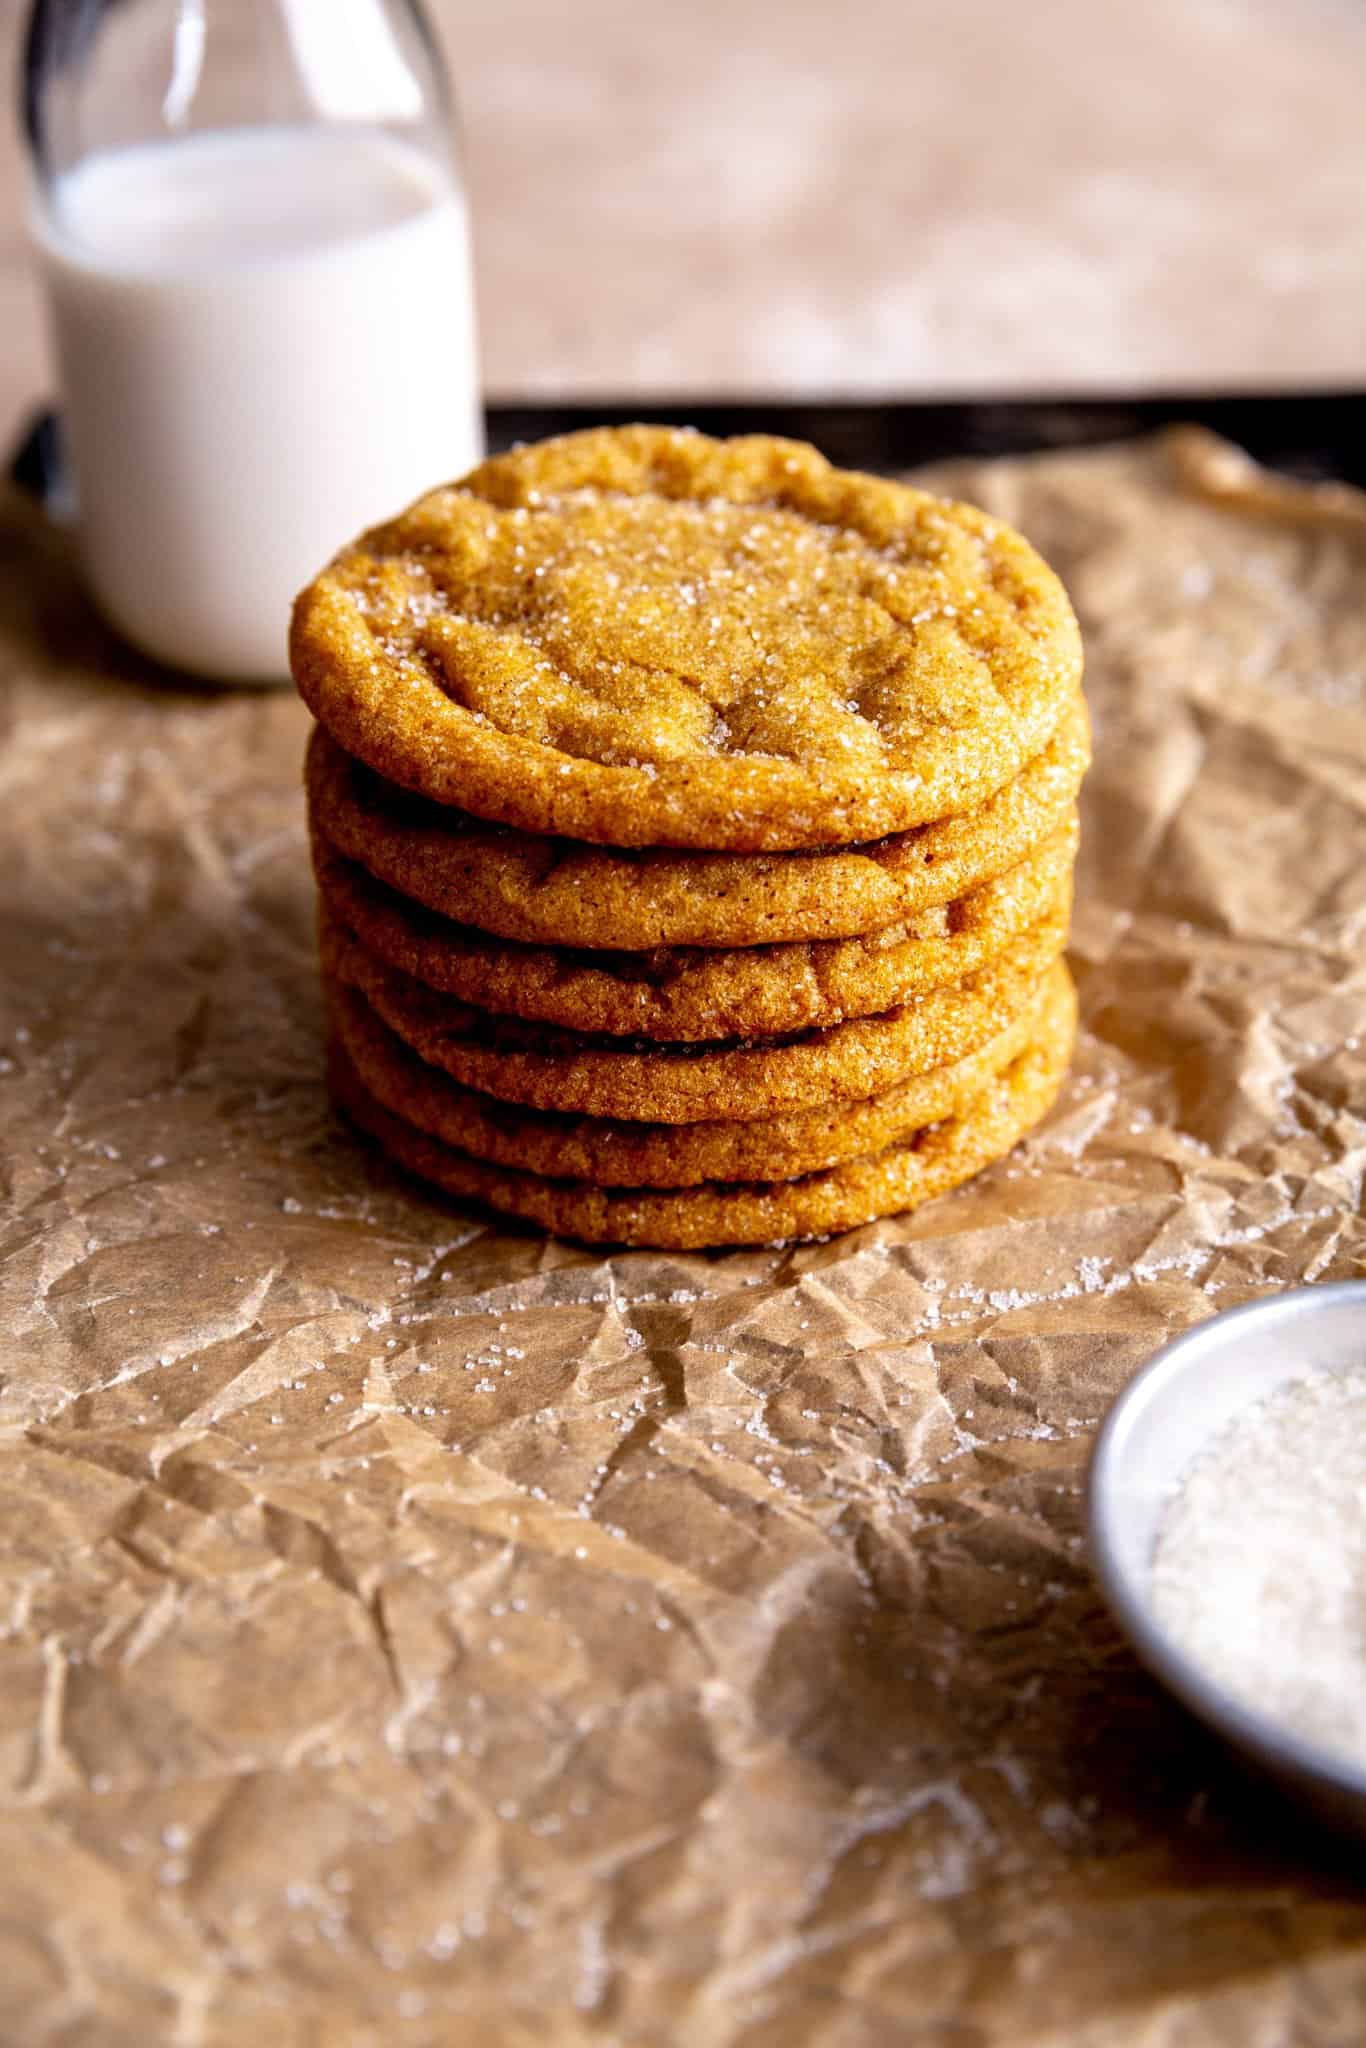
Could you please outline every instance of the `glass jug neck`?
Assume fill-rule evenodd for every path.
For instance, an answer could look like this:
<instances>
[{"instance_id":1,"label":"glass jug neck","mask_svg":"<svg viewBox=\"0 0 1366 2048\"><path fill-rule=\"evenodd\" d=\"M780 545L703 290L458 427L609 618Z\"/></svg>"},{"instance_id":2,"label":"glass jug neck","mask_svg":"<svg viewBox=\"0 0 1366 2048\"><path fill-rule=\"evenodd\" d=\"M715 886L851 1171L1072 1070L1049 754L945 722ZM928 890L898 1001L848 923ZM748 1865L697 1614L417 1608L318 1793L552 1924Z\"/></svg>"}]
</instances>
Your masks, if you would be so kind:
<instances>
[{"instance_id":1,"label":"glass jug neck","mask_svg":"<svg viewBox=\"0 0 1366 2048\"><path fill-rule=\"evenodd\" d=\"M444 70L419 0L246 0L34 0L24 50L23 84L25 127L40 182L47 183L92 154L211 129L317 124L361 124L402 136L449 160L453 147L451 107Z\"/></svg>"}]
</instances>

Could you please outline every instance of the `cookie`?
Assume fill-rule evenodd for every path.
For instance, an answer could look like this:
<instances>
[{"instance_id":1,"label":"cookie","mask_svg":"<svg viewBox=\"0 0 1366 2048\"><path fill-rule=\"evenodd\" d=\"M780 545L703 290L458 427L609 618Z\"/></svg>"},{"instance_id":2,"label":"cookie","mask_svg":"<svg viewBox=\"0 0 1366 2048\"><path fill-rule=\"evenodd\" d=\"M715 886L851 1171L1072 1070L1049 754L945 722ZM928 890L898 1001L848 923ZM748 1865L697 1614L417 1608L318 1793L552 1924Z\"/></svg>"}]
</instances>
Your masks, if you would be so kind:
<instances>
[{"instance_id":1,"label":"cookie","mask_svg":"<svg viewBox=\"0 0 1366 2048\"><path fill-rule=\"evenodd\" d=\"M1056 1042L1072 1029L1076 1003L1066 968L1059 961L1015 1019L974 1054L871 1098L763 1120L654 1125L523 1110L458 1085L446 1074L425 1064L388 1030L358 992L333 984L328 1002L333 1034L370 1098L402 1122L472 1157L540 1175L619 1187L687 1187L706 1182L796 1178L884 1150L962 1108L1032 1042Z\"/></svg>"},{"instance_id":2,"label":"cookie","mask_svg":"<svg viewBox=\"0 0 1366 2048\"><path fill-rule=\"evenodd\" d=\"M1029 1004L1036 984L1066 945L1069 904L1066 900L1003 958L964 980L882 1014L780 1039L672 1045L588 1036L492 1015L435 992L366 952L353 934L324 912L320 920L320 950L325 976L359 989L387 1025L428 1064L442 1068L463 1085L523 1106L632 1121L677 1123L768 1117L832 1102L865 1098L958 1059L978 1048Z\"/></svg>"},{"instance_id":3,"label":"cookie","mask_svg":"<svg viewBox=\"0 0 1366 2048\"><path fill-rule=\"evenodd\" d=\"M522 834L431 803L386 783L348 756L319 725L309 743L306 776L311 816L333 846L404 896L456 921L520 943L644 951L663 946L733 946L852 936L916 918L1004 873L1062 825L1072 808L1091 756L1085 702L1077 696L1052 740L1015 778L979 809L861 846L803 854L740 855L614 849Z\"/></svg>"},{"instance_id":4,"label":"cookie","mask_svg":"<svg viewBox=\"0 0 1366 2048\"><path fill-rule=\"evenodd\" d=\"M1082 668L1079 632L1061 583L1021 537L987 514L890 481L838 471L807 445L757 436L722 442L685 430L641 426L587 431L495 458L347 548L297 599L290 638L293 673L307 705L345 748L391 781L502 824L604 844L769 851L871 840L973 808L1003 787L1048 744L1074 700Z\"/></svg>"},{"instance_id":5,"label":"cookie","mask_svg":"<svg viewBox=\"0 0 1366 2048\"><path fill-rule=\"evenodd\" d=\"M645 954L573 951L511 944L449 922L406 902L315 838L314 861L322 902L371 954L428 986L482 1009L591 1034L630 1035L675 1042L781 1035L881 1012L961 979L992 961L1061 902L1069 888L1078 835L1075 812L1059 833L1024 861L959 902L925 912L918 924L902 923L857 938L732 949L661 949Z\"/></svg>"},{"instance_id":6,"label":"cookie","mask_svg":"<svg viewBox=\"0 0 1366 2048\"><path fill-rule=\"evenodd\" d=\"M617 1191L488 1164L432 1138L393 1116L369 1095L339 1047L334 1052L330 1076L336 1099L356 1124L376 1139L397 1164L455 1197L471 1198L559 1235L584 1241L680 1250L749 1243L770 1243L831 1233L913 1209L958 1186L1007 1153L1051 1108L1065 1075L1072 1039L1070 1030L1024 1051L964 1109L879 1153L799 1179L717 1184L671 1191Z\"/></svg>"}]
</instances>

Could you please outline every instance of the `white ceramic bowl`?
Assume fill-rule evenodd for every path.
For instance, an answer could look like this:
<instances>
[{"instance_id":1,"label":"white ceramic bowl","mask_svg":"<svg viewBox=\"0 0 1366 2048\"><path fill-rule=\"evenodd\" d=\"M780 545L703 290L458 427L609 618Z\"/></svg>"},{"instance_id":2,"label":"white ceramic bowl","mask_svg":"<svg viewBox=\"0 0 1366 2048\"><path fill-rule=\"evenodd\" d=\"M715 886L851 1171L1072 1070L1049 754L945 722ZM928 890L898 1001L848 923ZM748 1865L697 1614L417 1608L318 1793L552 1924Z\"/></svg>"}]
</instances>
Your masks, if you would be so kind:
<instances>
[{"instance_id":1,"label":"white ceramic bowl","mask_svg":"<svg viewBox=\"0 0 1366 2048\"><path fill-rule=\"evenodd\" d=\"M1194 1458L1233 1417L1286 1382L1316 1371L1334 1372L1366 1362L1366 1280L1300 1288L1210 1318L1162 1349L1125 1389L1105 1420L1090 1464L1088 1516L1092 1558L1106 1599L1145 1665L1198 1717L1331 1822L1366 1832L1366 1765L1353 1766L1264 1716L1252 1701L1230 1695L1175 1643L1153 1614L1149 1574L1159 1523L1169 1497ZM1306 1466L1306 1484L1313 1485L1312 1466Z\"/></svg>"}]
</instances>

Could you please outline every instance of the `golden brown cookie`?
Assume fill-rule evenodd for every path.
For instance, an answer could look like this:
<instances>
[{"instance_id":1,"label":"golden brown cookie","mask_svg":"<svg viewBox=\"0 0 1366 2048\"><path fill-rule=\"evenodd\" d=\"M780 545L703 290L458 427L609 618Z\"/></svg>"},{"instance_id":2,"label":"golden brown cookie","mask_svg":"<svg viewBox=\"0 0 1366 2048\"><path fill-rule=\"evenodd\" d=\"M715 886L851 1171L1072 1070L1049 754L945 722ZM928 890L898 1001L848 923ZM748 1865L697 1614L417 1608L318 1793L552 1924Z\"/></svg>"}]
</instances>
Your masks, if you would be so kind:
<instances>
[{"instance_id":1,"label":"golden brown cookie","mask_svg":"<svg viewBox=\"0 0 1366 2048\"><path fill-rule=\"evenodd\" d=\"M332 1088L341 1106L399 1165L454 1196L474 1199L560 1235L585 1241L685 1250L727 1244L770 1243L831 1233L913 1209L959 1185L1008 1152L1051 1108L1067 1070L1071 1032L1023 1052L963 1110L882 1152L798 1179L750 1183L719 1183L673 1191L613 1191L487 1164L437 1141L391 1115L370 1097L338 1046L331 1067Z\"/></svg>"},{"instance_id":2,"label":"golden brown cookie","mask_svg":"<svg viewBox=\"0 0 1366 2048\"><path fill-rule=\"evenodd\" d=\"M292 620L291 661L300 693L345 749L394 782L507 825L606 844L776 850L869 840L973 808L1007 783L1050 741L1075 697L1082 663L1077 625L1059 581L1021 537L989 515L889 481L838 471L807 445L757 436L722 442L689 431L644 426L593 430L497 457L347 548L299 597Z\"/></svg>"},{"instance_id":3,"label":"golden brown cookie","mask_svg":"<svg viewBox=\"0 0 1366 2048\"><path fill-rule=\"evenodd\" d=\"M311 815L334 846L406 897L464 924L522 943L643 951L662 946L735 946L851 936L884 927L960 897L1010 868L1065 823L1091 758L1086 707L1078 695L1050 743L1010 783L978 809L861 846L810 853L747 855L592 847L496 827L396 788L344 753L321 726L310 739L306 774Z\"/></svg>"},{"instance_id":4,"label":"golden brown cookie","mask_svg":"<svg viewBox=\"0 0 1366 2048\"><path fill-rule=\"evenodd\" d=\"M925 912L918 925L903 924L851 939L731 949L660 949L648 954L592 952L515 945L441 919L396 895L314 837L314 864L322 900L332 914L353 931L367 951L434 989L485 1010L591 1034L642 1036L672 1042L781 1035L881 1012L963 978L1002 954L1062 901L1070 888L1078 835L1075 811L1060 832L1016 867L960 901Z\"/></svg>"},{"instance_id":5,"label":"golden brown cookie","mask_svg":"<svg viewBox=\"0 0 1366 2048\"><path fill-rule=\"evenodd\" d=\"M1074 1027L1075 999L1066 967L1060 962L1051 969L1024 1010L981 1049L954 1063L871 1098L768 1119L664 1125L567 1116L518 1108L458 1085L447 1074L425 1064L388 1030L357 991L332 984L329 1005L333 1033L370 1098L401 1121L475 1158L541 1175L621 1187L687 1187L705 1182L794 1178L880 1152L962 1108L1031 1043L1055 1043Z\"/></svg>"},{"instance_id":6,"label":"golden brown cookie","mask_svg":"<svg viewBox=\"0 0 1366 2048\"><path fill-rule=\"evenodd\" d=\"M491 1015L441 995L370 955L351 933L324 912L320 920L320 948L324 974L360 990L387 1025L429 1064L441 1067L463 1085L523 1106L632 1121L676 1122L767 1117L837 1101L864 1098L959 1059L983 1044L1029 1004L1037 983L1067 943L1066 902L994 964L967 979L882 1014L780 1039L673 1045L581 1035Z\"/></svg>"}]
</instances>

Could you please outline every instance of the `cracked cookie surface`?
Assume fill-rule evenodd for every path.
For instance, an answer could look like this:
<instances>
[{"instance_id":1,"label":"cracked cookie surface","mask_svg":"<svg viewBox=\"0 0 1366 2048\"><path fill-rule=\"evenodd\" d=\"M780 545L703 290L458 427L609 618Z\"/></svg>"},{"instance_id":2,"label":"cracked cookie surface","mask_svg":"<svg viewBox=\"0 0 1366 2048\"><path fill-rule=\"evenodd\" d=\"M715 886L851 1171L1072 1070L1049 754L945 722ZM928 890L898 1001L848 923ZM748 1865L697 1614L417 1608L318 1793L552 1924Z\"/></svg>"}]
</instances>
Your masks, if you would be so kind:
<instances>
[{"instance_id":1,"label":"cracked cookie surface","mask_svg":"<svg viewBox=\"0 0 1366 2048\"><path fill-rule=\"evenodd\" d=\"M332 1032L370 1096L389 1113L447 1145L490 1163L610 1187L686 1187L704 1182L794 1178L884 1150L962 1108L1031 1043L1055 1042L1074 1027L1075 998L1066 968L1059 962L1047 975L1028 1006L979 1050L932 1073L912 1078L878 1096L769 1118L658 1125L520 1109L460 1085L449 1075L424 1063L391 1032L356 991L333 983L328 995Z\"/></svg>"},{"instance_id":2,"label":"cracked cookie surface","mask_svg":"<svg viewBox=\"0 0 1366 2048\"><path fill-rule=\"evenodd\" d=\"M1014 943L1007 957L980 972L877 1016L781 1038L676 1044L591 1036L491 1015L428 988L371 955L339 920L322 912L319 937L324 975L358 989L391 1030L429 1064L440 1067L464 1085L524 1106L635 1121L675 1123L763 1117L837 1101L865 1098L973 1052L1030 1004L1040 978L1066 946L1068 919L1065 905Z\"/></svg>"},{"instance_id":3,"label":"cracked cookie surface","mask_svg":"<svg viewBox=\"0 0 1366 2048\"><path fill-rule=\"evenodd\" d=\"M402 1167L454 1196L473 1199L563 1236L583 1241L677 1249L798 1239L852 1228L874 1219L911 1210L958 1186L1004 1155L1049 1111L1065 1077L1073 1036L1068 1030L1026 1049L961 1110L876 1154L797 1179L711 1184L677 1190L617 1190L495 1166L453 1148L402 1121L374 1101L340 1047L334 1045L330 1071L334 1095L347 1114Z\"/></svg>"},{"instance_id":4,"label":"cracked cookie surface","mask_svg":"<svg viewBox=\"0 0 1366 2048\"><path fill-rule=\"evenodd\" d=\"M401 786L499 823L601 844L765 851L863 842L972 809L1004 786L1048 744L1076 695L1082 662L1077 626L1061 584L1028 544L998 519L907 486L837 470L806 445L757 436L722 443L682 429L596 429L495 458L347 548L297 600L291 638L293 674L310 708L346 750Z\"/></svg>"},{"instance_id":5,"label":"cracked cookie surface","mask_svg":"<svg viewBox=\"0 0 1366 2048\"><path fill-rule=\"evenodd\" d=\"M758 855L598 847L498 827L399 790L344 753L320 725L310 739L306 775L311 816L334 846L401 894L463 924L522 943L644 951L663 946L737 946L853 936L921 915L1008 870L1065 822L1091 758L1086 708L1078 695L1051 741L1010 783L978 809L858 847Z\"/></svg>"},{"instance_id":6,"label":"cracked cookie surface","mask_svg":"<svg viewBox=\"0 0 1366 2048\"><path fill-rule=\"evenodd\" d=\"M484 1010L590 1034L629 1035L676 1042L781 1035L879 1013L969 975L1005 953L1015 938L1069 902L1078 831L1075 813L1059 831L1015 867L954 903L928 910L918 919L847 939L725 949L657 949L648 953L587 952L512 944L435 916L393 893L315 835L313 855L320 896L331 913L354 932L366 951L428 986Z\"/></svg>"}]
</instances>

